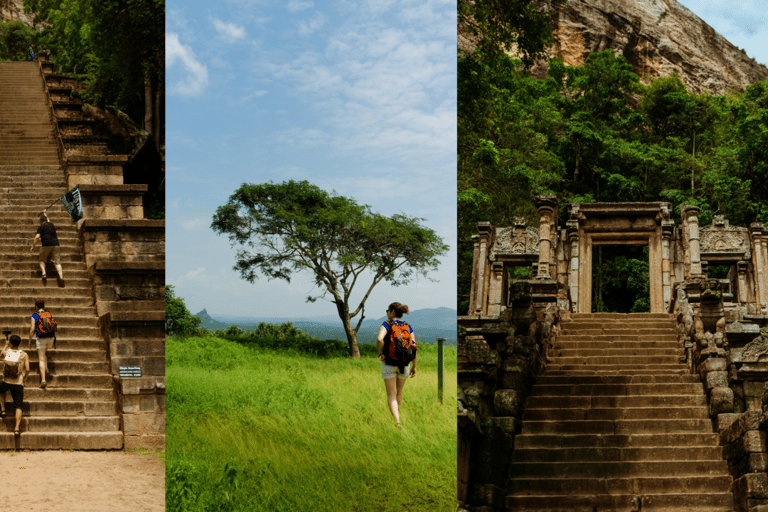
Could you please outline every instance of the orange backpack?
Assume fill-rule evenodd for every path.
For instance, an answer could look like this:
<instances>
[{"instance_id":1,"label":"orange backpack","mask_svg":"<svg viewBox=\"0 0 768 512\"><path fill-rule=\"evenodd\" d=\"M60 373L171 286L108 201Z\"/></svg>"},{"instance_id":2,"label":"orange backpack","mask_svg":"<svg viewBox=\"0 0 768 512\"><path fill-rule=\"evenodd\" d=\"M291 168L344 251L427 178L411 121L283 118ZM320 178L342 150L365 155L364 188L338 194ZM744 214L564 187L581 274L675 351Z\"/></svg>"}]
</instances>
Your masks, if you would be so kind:
<instances>
[{"instance_id":1,"label":"orange backpack","mask_svg":"<svg viewBox=\"0 0 768 512\"><path fill-rule=\"evenodd\" d=\"M390 328L385 338L383 353L385 356L385 363L394 366L398 366L400 373L404 373L404 367L414 360L416 356L417 345L412 339L410 328L408 324L404 322L398 323L387 321L386 323Z\"/></svg>"}]
</instances>

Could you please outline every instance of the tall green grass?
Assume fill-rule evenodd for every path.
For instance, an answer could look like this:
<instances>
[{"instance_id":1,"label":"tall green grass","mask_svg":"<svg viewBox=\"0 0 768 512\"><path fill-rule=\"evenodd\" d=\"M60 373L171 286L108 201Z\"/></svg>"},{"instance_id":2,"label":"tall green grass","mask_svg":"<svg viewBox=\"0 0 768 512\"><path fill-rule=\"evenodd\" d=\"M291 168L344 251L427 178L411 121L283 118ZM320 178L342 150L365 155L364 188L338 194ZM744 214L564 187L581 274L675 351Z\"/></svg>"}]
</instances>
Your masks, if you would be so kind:
<instances>
[{"instance_id":1,"label":"tall green grass","mask_svg":"<svg viewBox=\"0 0 768 512\"><path fill-rule=\"evenodd\" d=\"M396 429L388 408L378 360L373 357L324 359L295 353L244 346L235 342L209 337L167 341L167 448L166 506L169 511L411 511L455 510L456 476L456 348L446 347L444 404L437 400L437 349L424 344L420 345L416 377L407 381L400 415L404 429Z\"/></svg>"}]
</instances>

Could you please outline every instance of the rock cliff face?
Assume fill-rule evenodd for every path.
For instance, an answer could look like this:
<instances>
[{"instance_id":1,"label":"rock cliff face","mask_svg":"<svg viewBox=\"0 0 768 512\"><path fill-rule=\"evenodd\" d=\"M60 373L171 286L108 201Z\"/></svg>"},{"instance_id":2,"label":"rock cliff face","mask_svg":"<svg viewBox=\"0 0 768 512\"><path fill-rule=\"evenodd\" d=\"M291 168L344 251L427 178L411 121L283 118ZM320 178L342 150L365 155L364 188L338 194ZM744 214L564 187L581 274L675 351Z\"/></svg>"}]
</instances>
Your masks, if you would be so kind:
<instances>
[{"instance_id":1,"label":"rock cliff face","mask_svg":"<svg viewBox=\"0 0 768 512\"><path fill-rule=\"evenodd\" d=\"M582 65L590 53L611 48L618 55L623 55L631 64L643 81L677 73L690 91L699 93L709 91L714 94L724 94L730 88L742 90L748 85L768 78L768 67L758 63L728 41L692 12L674 0L569 0L566 6L557 7L553 16L555 42L551 53L569 65Z\"/></svg>"},{"instance_id":2,"label":"rock cliff face","mask_svg":"<svg viewBox=\"0 0 768 512\"><path fill-rule=\"evenodd\" d=\"M0 20L5 21L20 19L28 26L34 26L32 21L34 15L30 14L23 13L23 0L0 0Z\"/></svg>"}]
</instances>

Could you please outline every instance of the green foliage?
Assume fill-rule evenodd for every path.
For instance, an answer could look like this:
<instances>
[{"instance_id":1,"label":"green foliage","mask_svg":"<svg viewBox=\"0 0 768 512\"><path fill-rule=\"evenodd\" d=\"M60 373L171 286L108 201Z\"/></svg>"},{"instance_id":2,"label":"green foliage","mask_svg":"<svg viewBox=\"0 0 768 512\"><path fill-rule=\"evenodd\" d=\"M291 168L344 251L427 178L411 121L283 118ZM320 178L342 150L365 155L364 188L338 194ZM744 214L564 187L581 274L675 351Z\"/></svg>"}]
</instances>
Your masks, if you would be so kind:
<instances>
[{"instance_id":1,"label":"green foliage","mask_svg":"<svg viewBox=\"0 0 768 512\"><path fill-rule=\"evenodd\" d=\"M88 87L82 95L86 101L103 109L106 104L114 106L142 125L146 105L145 80L151 84L152 96L157 92L164 98L164 60L165 0L24 0L25 12L35 13L34 22L46 24L36 39L39 45L46 44L51 53L51 58L58 71L80 74ZM164 120L161 125L164 132Z\"/></svg>"},{"instance_id":2,"label":"green foliage","mask_svg":"<svg viewBox=\"0 0 768 512\"><path fill-rule=\"evenodd\" d=\"M0 20L0 60L17 61L21 61L26 60L26 53L30 43L36 43L38 39L38 35L35 30L27 26L20 20L4 21Z\"/></svg>"},{"instance_id":3,"label":"green foliage","mask_svg":"<svg viewBox=\"0 0 768 512\"><path fill-rule=\"evenodd\" d=\"M233 246L239 247L235 268L243 278L252 283L260 273L271 279L283 279L289 282L294 272L309 271L314 275L316 284L322 292L319 296L309 297L310 302L330 294L344 325L351 325L351 319L361 313L372 289L383 280L397 285L406 284L415 275L425 275L439 266L438 257L445 254L448 248L434 231L421 225L422 219L396 214L389 217L371 211L367 205L360 205L353 199L329 193L306 181L296 182L291 180L280 184L243 184L229 199L227 204L218 208L211 226L214 231L228 236ZM364 272L374 276L359 305L351 311L349 303L352 291ZM360 326L346 332L351 355L357 355L356 333Z\"/></svg>"},{"instance_id":4,"label":"green foliage","mask_svg":"<svg viewBox=\"0 0 768 512\"><path fill-rule=\"evenodd\" d=\"M175 296L174 286L166 284L165 289L165 324L166 336L188 336L197 334L199 331L199 326L202 321L201 318L191 314L187 308L182 298Z\"/></svg>"},{"instance_id":5,"label":"green foliage","mask_svg":"<svg viewBox=\"0 0 768 512\"><path fill-rule=\"evenodd\" d=\"M700 226L709 226L714 215L722 214L734 225L748 226L752 222L768 222L768 90L768 81L750 85L745 93L722 96L690 93L677 75L656 79L646 86L641 84L628 62L609 50L590 54L582 66L567 66L559 59L550 60L547 78L534 79L520 61L483 45L470 56L458 53L457 180L459 315L468 312L472 257L471 236L477 233L477 223L486 221L496 226L510 226L518 216L535 228L540 220L532 199L540 193L558 195L560 224L564 223L567 205L572 202L634 202L669 201L678 224L681 204L698 205ZM640 256L625 255L627 259L604 269L605 280L596 283L609 298L618 275L642 274ZM646 308L647 291L635 286L627 308L637 311Z\"/></svg>"}]
</instances>

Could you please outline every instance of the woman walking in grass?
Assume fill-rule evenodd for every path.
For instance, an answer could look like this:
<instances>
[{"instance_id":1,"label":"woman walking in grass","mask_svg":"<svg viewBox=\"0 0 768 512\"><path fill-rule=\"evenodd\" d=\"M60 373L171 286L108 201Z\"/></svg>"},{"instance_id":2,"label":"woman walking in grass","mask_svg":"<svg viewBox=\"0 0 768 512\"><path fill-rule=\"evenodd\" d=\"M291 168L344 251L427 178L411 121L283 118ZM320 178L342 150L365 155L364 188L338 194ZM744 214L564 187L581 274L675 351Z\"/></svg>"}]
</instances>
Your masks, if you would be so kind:
<instances>
[{"instance_id":1,"label":"woman walking in grass","mask_svg":"<svg viewBox=\"0 0 768 512\"><path fill-rule=\"evenodd\" d=\"M382 377L384 381L390 410L396 421L395 427L401 427L399 412L399 408L402 402L402 393L405 382L409 375L413 378L416 373L416 348L415 337L412 327L402 321L402 315L410 313L407 305L403 305L398 302L391 303L386 312L388 320L384 322L380 328L377 340L378 356L382 364L381 369Z\"/></svg>"}]
</instances>

